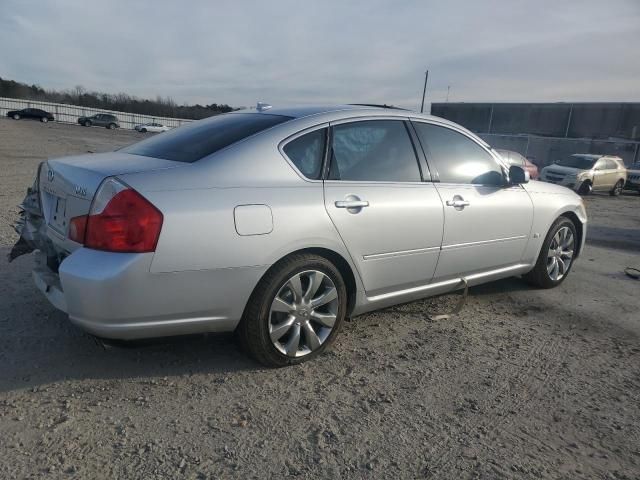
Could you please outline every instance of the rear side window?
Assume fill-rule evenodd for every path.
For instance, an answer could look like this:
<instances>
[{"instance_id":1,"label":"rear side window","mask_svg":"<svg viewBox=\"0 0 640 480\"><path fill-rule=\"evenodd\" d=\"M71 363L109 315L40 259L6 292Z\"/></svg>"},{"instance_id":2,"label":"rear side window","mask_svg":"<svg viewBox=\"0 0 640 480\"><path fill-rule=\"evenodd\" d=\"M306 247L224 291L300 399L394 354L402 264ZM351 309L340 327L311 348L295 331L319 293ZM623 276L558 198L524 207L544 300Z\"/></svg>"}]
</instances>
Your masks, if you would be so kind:
<instances>
[{"instance_id":1,"label":"rear side window","mask_svg":"<svg viewBox=\"0 0 640 480\"><path fill-rule=\"evenodd\" d=\"M329 179L335 180L358 181L413 182L422 181L417 160L410 137L403 121L387 120L373 120L356 122L338 125L333 127Z\"/></svg>"},{"instance_id":2,"label":"rear side window","mask_svg":"<svg viewBox=\"0 0 640 480\"><path fill-rule=\"evenodd\" d=\"M254 114L225 114L198 121L185 126L134 144L121 150L126 153L190 163L194 162L245 138L291 119L291 117L256 113Z\"/></svg>"},{"instance_id":3,"label":"rear side window","mask_svg":"<svg viewBox=\"0 0 640 480\"><path fill-rule=\"evenodd\" d=\"M425 148L429 165L437 170L440 182L447 183L489 185L503 185L504 181L503 173L493 157L478 144L466 136L449 128L418 122L414 122L415 128L420 141Z\"/></svg>"},{"instance_id":4,"label":"rear side window","mask_svg":"<svg viewBox=\"0 0 640 480\"><path fill-rule=\"evenodd\" d=\"M320 129L301 136L293 140L284 146L283 150L287 156L304 176L310 179L319 179L321 176L322 160L323 161L327 129Z\"/></svg>"}]
</instances>

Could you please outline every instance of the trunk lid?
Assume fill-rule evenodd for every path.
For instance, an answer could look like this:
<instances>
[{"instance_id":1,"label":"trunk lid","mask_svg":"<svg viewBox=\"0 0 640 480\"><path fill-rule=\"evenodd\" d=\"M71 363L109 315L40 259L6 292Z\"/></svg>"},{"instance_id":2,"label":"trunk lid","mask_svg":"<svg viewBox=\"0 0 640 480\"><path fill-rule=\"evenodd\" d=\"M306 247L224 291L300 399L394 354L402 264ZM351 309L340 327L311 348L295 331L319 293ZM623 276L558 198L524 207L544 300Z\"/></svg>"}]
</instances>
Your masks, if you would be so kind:
<instances>
[{"instance_id":1,"label":"trunk lid","mask_svg":"<svg viewBox=\"0 0 640 480\"><path fill-rule=\"evenodd\" d=\"M54 238L62 236L66 239L70 219L77 216L88 214L93 197L99 186L106 177L168 168L185 167L185 163L117 152L97 154L89 154L50 160L45 163L41 169L39 181L42 212L46 224L49 228L54 230Z\"/></svg>"},{"instance_id":2,"label":"trunk lid","mask_svg":"<svg viewBox=\"0 0 640 480\"><path fill-rule=\"evenodd\" d=\"M68 238L69 221L74 217L88 214L92 200L100 184L106 177L169 168L185 167L191 164L118 152L97 154L87 154L48 160L41 165L38 177L32 188L28 190L16 228L21 237L9 256L10 260L36 249L46 252L48 257L56 257L60 260L81 246Z\"/></svg>"}]
</instances>

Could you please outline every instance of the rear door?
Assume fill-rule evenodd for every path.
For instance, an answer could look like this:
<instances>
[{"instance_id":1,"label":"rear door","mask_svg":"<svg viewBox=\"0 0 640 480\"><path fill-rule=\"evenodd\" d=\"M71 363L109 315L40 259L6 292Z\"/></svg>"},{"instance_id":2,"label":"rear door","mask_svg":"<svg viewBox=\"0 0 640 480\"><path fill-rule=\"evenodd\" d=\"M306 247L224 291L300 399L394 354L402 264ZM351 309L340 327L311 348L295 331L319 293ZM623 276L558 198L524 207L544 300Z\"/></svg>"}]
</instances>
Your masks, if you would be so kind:
<instances>
[{"instance_id":1,"label":"rear door","mask_svg":"<svg viewBox=\"0 0 640 480\"><path fill-rule=\"evenodd\" d=\"M368 296L428 283L433 276L438 259L443 227L443 208L438 194L432 182L423 182L418 158L407 122L396 118L343 120L332 124L329 143L329 165L327 177L324 183L326 209L344 242L361 275Z\"/></svg>"},{"instance_id":2,"label":"rear door","mask_svg":"<svg viewBox=\"0 0 640 480\"><path fill-rule=\"evenodd\" d=\"M444 232L441 252L434 280L453 278L498 268L512 266L520 262L529 237L533 218L533 205L529 196L522 186L506 186L504 170L487 148L463 132L444 126L421 121L412 121L425 152L428 164L444 206Z\"/></svg>"}]
</instances>

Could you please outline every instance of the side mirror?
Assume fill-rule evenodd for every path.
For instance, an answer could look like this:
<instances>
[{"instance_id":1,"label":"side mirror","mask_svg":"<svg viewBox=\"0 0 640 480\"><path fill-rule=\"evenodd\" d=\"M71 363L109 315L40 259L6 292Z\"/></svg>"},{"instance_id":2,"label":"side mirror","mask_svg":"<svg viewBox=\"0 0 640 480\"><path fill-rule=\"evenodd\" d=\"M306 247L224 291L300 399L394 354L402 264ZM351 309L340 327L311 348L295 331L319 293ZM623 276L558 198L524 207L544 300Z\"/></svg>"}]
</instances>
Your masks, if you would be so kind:
<instances>
[{"instance_id":1,"label":"side mirror","mask_svg":"<svg viewBox=\"0 0 640 480\"><path fill-rule=\"evenodd\" d=\"M517 185L521 184L528 183L530 178L529 172L521 167L520 166L512 165L509 169L509 184L513 185Z\"/></svg>"}]
</instances>

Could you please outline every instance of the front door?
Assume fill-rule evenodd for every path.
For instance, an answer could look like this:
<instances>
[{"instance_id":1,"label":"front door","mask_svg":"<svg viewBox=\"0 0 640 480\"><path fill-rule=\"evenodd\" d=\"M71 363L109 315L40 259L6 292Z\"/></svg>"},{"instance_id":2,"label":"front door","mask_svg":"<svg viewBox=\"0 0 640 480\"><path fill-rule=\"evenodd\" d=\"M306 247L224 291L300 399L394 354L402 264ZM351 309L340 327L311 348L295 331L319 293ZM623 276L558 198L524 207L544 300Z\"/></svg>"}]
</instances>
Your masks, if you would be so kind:
<instances>
[{"instance_id":1,"label":"front door","mask_svg":"<svg viewBox=\"0 0 640 480\"><path fill-rule=\"evenodd\" d=\"M444 126L414 121L415 128L426 155L432 175L437 174L439 181L436 185L444 206L444 232L441 251L434 279L442 280L514 265L520 262L529 237L533 218L533 205L529 196L522 186L506 186L502 167L485 147L466 134Z\"/></svg>"},{"instance_id":2,"label":"front door","mask_svg":"<svg viewBox=\"0 0 640 480\"><path fill-rule=\"evenodd\" d=\"M428 283L433 276L438 260L443 228L443 208L434 184L422 181L420 168L406 122L401 120L376 119L344 122L332 125L329 172L324 184L326 209L344 242L361 276L367 295L370 296Z\"/></svg>"}]
</instances>

